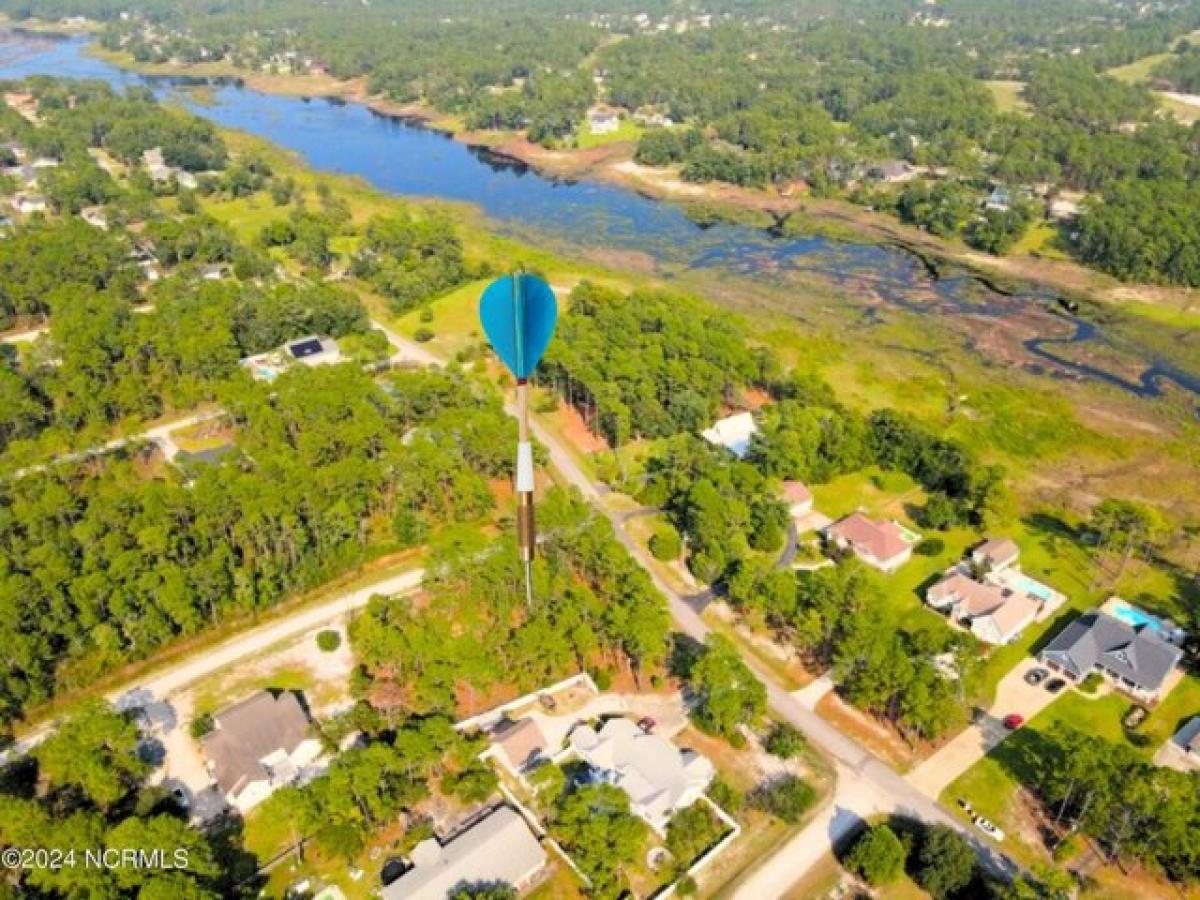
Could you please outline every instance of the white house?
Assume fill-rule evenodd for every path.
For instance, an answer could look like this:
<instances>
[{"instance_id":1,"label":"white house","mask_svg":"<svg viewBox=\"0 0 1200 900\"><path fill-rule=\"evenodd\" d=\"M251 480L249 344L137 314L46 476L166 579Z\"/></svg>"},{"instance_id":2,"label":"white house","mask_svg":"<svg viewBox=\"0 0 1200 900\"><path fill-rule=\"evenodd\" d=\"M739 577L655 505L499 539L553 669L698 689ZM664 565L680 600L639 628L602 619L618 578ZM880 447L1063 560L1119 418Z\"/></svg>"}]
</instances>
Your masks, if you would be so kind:
<instances>
[{"instance_id":1,"label":"white house","mask_svg":"<svg viewBox=\"0 0 1200 900\"><path fill-rule=\"evenodd\" d=\"M278 788L292 783L322 755L321 742L309 733L309 717L294 692L283 692L277 695L262 691L214 715L214 729L201 740L210 773L229 804L244 813L265 799Z\"/></svg>"},{"instance_id":2,"label":"white house","mask_svg":"<svg viewBox=\"0 0 1200 900\"><path fill-rule=\"evenodd\" d=\"M619 127L619 119L616 113L610 110L602 109L593 109L588 112L588 123L591 134L596 135L615 133Z\"/></svg>"},{"instance_id":3,"label":"white house","mask_svg":"<svg viewBox=\"0 0 1200 900\"><path fill-rule=\"evenodd\" d=\"M608 721L597 731L589 725L580 725L572 731L569 738L570 746L595 772L601 779L622 789L629 797L632 811L643 819L658 833L664 834L667 824L675 812L690 805L699 798L714 776L714 767L707 758L689 749L679 749L662 737L645 732L629 719L615 718Z\"/></svg>"},{"instance_id":4,"label":"white house","mask_svg":"<svg viewBox=\"0 0 1200 900\"><path fill-rule=\"evenodd\" d=\"M20 194L13 198L12 204L14 209L24 215L41 212L45 212L48 208L47 200L40 195L32 194Z\"/></svg>"},{"instance_id":5,"label":"white house","mask_svg":"<svg viewBox=\"0 0 1200 900\"><path fill-rule=\"evenodd\" d=\"M412 867L397 879L381 889L384 900L445 900L463 885L485 884L508 885L519 891L530 886L547 861L546 853L521 816L509 807L502 805L444 844L431 837L416 846L410 856Z\"/></svg>"},{"instance_id":6,"label":"white house","mask_svg":"<svg viewBox=\"0 0 1200 900\"><path fill-rule=\"evenodd\" d=\"M893 573L911 559L913 547L921 538L893 521L877 522L860 513L853 513L827 527L824 531L826 538L840 548L850 550L865 563L886 573Z\"/></svg>"},{"instance_id":7,"label":"white house","mask_svg":"<svg viewBox=\"0 0 1200 900\"><path fill-rule=\"evenodd\" d=\"M108 231L108 221L101 206L90 206L83 208L80 212L80 218L86 223L100 230Z\"/></svg>"},{"instance_id":8,"label":"white house","mask_svg":"<svg viewBox=\"0 0 1200 900\"><path fill-rule=\"evenodd\" d=\"M749 450L751 439L759 430L751 412L738 413L721 419L700 434L703 438L714 445L724 447L741 460Z\"/></svg>"}]
</instances>

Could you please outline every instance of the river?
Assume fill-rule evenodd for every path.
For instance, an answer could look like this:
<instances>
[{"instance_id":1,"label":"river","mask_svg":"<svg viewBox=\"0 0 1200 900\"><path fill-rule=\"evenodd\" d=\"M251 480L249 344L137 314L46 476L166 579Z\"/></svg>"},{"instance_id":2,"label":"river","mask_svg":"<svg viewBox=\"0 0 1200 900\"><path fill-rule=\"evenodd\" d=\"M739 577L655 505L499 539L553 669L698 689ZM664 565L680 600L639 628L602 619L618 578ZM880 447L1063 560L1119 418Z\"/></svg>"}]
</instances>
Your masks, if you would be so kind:
<instances>
[{"instance_id":1,"label":"river","mask_svg":"<svg viewBox=\"0 0 1200 900\"><path fill-rule=\"evenodd\" d=\"M563 181L545 177L523 165L500 159L410 122L374 112L359 103L269 95L231 83L214 84L211 102L197 103L178 89L179 79L136 75L83 53L87 38L53 39L0 31L0 78L15 79L37 74L103 80L115 86L148 85L160 94L173 93L195 113L225 127L240 129L298 153L315 169L360 176L379 189L399 195L424 196L472 203L482 210L494 230L520 239L636 254L665 274L678 270L709 271L779 284L796 275L815 275L848 292L865 293L883 303L919 313L967 311L974 317L1007 317L1037 308L1046 327L1022 343L1030 356L1029 367L1054 375L1098 380L1142 397L1160 397L1167 382L1200 397L1200 373L1190 373L1144 349L1114 340L1093 323L1059 314L1053 295L1030 289L1011 293L994 290L967 273L932 274L921 259L898 247L851 243L823 237L778 237L756 227L721 223L701 228L679 206L647 198L625 188L594 181ZM1095 343L1130 359L1142 372L1134 378L1054 352L1057 345Z\"/></svg>"}]
</instances>

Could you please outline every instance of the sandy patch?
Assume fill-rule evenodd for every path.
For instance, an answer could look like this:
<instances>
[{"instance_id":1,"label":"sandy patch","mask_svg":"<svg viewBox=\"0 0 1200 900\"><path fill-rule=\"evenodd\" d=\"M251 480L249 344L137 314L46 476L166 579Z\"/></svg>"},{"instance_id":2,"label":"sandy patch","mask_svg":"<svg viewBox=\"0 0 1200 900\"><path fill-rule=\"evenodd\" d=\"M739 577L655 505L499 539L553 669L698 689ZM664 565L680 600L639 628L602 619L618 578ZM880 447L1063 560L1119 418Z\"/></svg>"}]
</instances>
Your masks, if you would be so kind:
<instances>
[{"instance_id":1,"label":"sandy patch","mask_svg":"<svg viewBox=\"0 0 1200 900\"><path fill-rule=\"evenodd\" d=\"M569 443L578 450L586 454L590 454L610 449L608 442L601 436L593 432L587 425L579 411L575 407L560 401L557 409L554 414L557 427Z\"/></svg>"}]
</instances>

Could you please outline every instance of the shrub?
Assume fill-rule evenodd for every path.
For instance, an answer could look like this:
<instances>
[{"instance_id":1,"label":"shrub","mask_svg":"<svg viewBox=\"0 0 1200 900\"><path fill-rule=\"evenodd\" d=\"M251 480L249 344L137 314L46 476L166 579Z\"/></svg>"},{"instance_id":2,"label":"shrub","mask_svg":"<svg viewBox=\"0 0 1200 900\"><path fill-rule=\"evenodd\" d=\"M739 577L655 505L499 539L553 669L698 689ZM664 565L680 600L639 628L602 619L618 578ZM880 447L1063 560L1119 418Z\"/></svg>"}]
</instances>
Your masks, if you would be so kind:
<instances>
[{"instance_id":1,"label":"shrub","mask_svg":"<svg viewBox=\"0 0 1200 900\"><path fill-rule=\"evenodd\" d=\"M432 339L435 335L432 329L423 326L416 329L413 335L414 340L421 343L427 342Z\"/></svg>"},{"instance_id":2,"label":"shrub","mask_svg":"<svg viewBox=\"0 0 1200 900\"><path fill-rule=\"evenodd\" d=\"M336 651L341 646L341 634L335 630L327 629L318 633L316 637L316 641L318 648L322 651L327 653Z\"/></svg>"},{"instance_id":3,"label":"shrub","mask_svg":"<svg viewBox=\"0 0 1200 900\"><path fill-rule=\"evenodd\" d=\"M791 824L799 822L814 803L816 798L815 790L806 782L794 775L789 775L777 780L759 792L756 797L756 806Z\"/></svg>"},{"instance_id":4,"label":"shrub","mask_svg":"<svg viewBox=\"0 0 1200 900\"><path fill-rule=\"evenodd\" d=\"M859 837L847 857L845 863L848 869L873 886L885 884L894 881L902 872L906 859L905 847L892 829L884 823L871 828Z\"/></svg>"},{"instance_id":5,"label":"shrub","mask_svg":"<svg viewBox=\"0 0 1200 900\"><path fill-rule=\"evenodd\" d=\"M731 786L719 777L712 782L708 792L710 799L728 813L735 814L741 810L744 803L744 798L741 792Z\"/></svg>"},{"instance_id":6,"label":"shrub","mask_svg":"<svg viewBox=\"0 0 1200 900\"><path fill-rule=\"evenodd\" d=\"M612 674L610 670L606 669L600 669L591 674L597 688L601 691L605 691L611 688L612 682Z\"/></svg>"},{"instance_id":7,"label":"shrub","mask_svg":"<svg viewBox=\"0 0 1200 900\"><path fill-rule=\"evenodd\" d=\"M203 713L192 719L189 730L192 737L196 739L200 739L212 732L215 726L213 718L210 713Z\"/></svg>"},{"instance_id":8,"label":"shrub","mask_svg":"<svg viewBox=\"0 0 1200 900\"><path fill-rule=\"evenodd\" d=\"M420 311L419 316L419 321L422 323L431 323L435 317L432 308L429 306L423 306Z\"/></svg>"},{"instance_id":9,"label":"shrub","mask_svg":"<svg viewBox=\"0 0 1200 900\"><path fill-rule=\"evenodd\" d=\"M724 830L723 824L710 811L708 807L700 803L694 803L673 816L667 827L666 847L677 862L684 869L707 849L718 841Z\"/></svg>"},{"instance_id":10,"label":"shrub","mask_svg":"<svg viewBox=\"0 0 1200 900\"><path fill-rule=\"evenodd\" d=\"M1080 690L1088 694L1095 694L1103 682L1103 678L1100 673L1093 671L1087 675L1083 681L1079 686Z\"/></svg>"},{"instance_id":11,"label":"shrub","mask_svg":"<svg viewBox=\"0 0 1200 900\"><path fill-rule=\"evenodd\" d=\"M676 560L682 551L682 542L678 531L669 524L664 524L650 537L649 548L655 559L662 561Z\"/></svg>"},{"instance_id":12,"label":"shrub","mask_svg":"<svg viewBox=\"0 0 1200 900\"><path fill-rule=\"evenodd\" d=\"M795 728L785 723L779 723L772 730L764 743L765 749L771 754L782 759L792 759L798 756L804 751L806 744L803 734Z\"/></svg>"},{"instance_id":13,"label":"shrub","mask_svg":"<svg viewBox=\"0 0 1200 900\"><path fill-rule=\"evenodd\" d=\"M945 549L944 540L934 537L924 539L914 548L914 552L922 556L933 557L939 556Z\"/></svg>"}]
</instances>

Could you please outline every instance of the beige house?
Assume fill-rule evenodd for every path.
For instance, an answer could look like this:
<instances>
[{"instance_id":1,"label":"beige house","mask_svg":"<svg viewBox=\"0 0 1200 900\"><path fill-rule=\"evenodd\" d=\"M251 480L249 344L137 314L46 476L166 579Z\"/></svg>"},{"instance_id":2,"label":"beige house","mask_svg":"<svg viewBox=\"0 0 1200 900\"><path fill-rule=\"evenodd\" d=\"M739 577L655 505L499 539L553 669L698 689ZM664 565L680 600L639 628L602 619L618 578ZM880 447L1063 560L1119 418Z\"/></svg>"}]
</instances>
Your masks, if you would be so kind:
<instances>
[{"instance_id":1,"label":"beige house","mask_svg":"<svg viewBox=\"0 0 1200 900\"><path fill-rule=\"evenodd\" d=\"M950 619L964 625L983 642L994 645L1006 644L1016 639L1026 627L1034 621L1041 607L1039 602L1025 593L1012 591L990 584L976 581L960 571L953 571L927 591L926 600L931 607L945 611Z\"/></svg>"},{"instance_id":2,"label":"beige house","mask_svg":"<svg viewBox=\"0 0 1200 900\"><path fill-rule=\"evenodd\" d=\"M214 729L200 741L210 773L229 804L244 813L265 799L279 787L293 783L322 755L321 741L310 734L310 719L294 692L273 693L262 691L213 715Z\"/></svg>"},{"instance_id":3,"label":"beige house","mask_svg":"<svg viewBox=\"0 0 1200 900\"><path fill-rule=\"evenodd\" d=\"M788 506L791 517L800 518L809 514L813 508L813 494L804 483L794 480L784 481L782 492L784 501Z\"/></svg>"},{"instance_id":4,"label":"beige house","mask_svg":"<svg viewBox=\"0 0 1200 900\"><path fill-rule=\"evenodd\" d=\"M494 745L502 762L515 773L519 774L533 767L547 758L547 739L535 720L531 718L524 718L517 721L505 720L492 731L491 736Z\"/></svg>"}]
</instances>

